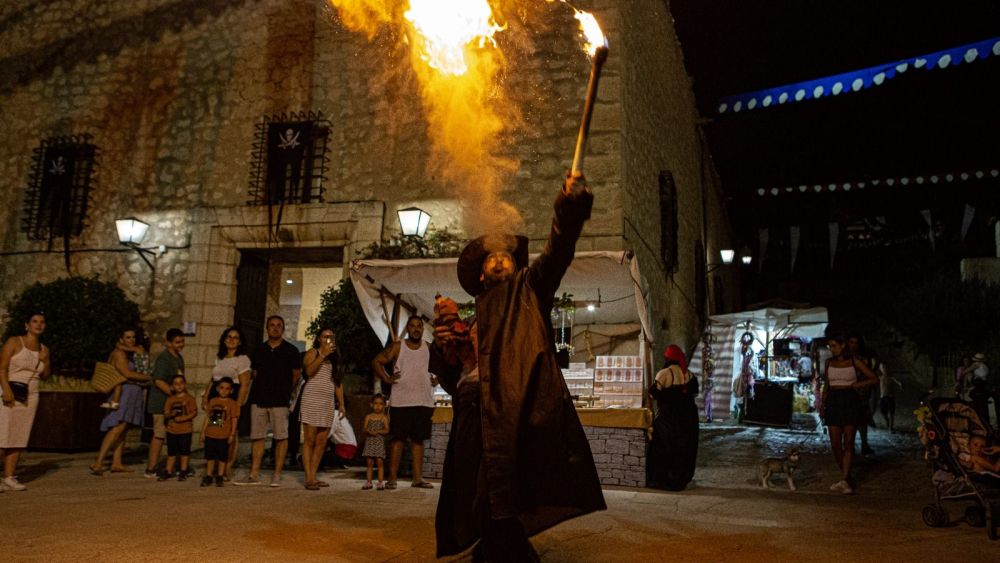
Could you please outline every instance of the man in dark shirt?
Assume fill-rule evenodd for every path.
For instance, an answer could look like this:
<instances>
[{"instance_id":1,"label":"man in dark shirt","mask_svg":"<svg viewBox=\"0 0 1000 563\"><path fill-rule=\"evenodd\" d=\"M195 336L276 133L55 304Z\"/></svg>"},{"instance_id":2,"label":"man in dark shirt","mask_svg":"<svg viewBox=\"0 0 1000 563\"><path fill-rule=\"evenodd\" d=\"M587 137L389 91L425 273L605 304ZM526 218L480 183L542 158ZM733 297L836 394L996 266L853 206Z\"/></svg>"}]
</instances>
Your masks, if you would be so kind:
<instances>
[{"instance_id":1,"label":"man in dark shirt","mask_svg":"<svg viewBox=\"0 0 1000 563\"><path fill-rule=\"evenodd\" d=\"M251 356L253 379L248 401L251 406L252 465L249 474L244 480L233 482L238 485L257 485L261 483L259 473L264 450L264 440L269 429L273 432L275 456L275 466L269 486L279 487L286 453L289 424L289 403L292 391L301 374L301 362L299 350L293 345L283 339L284 319L275 315L268 318L266 322L267 340L257 346Z\"/></svg>"}]
</instances>

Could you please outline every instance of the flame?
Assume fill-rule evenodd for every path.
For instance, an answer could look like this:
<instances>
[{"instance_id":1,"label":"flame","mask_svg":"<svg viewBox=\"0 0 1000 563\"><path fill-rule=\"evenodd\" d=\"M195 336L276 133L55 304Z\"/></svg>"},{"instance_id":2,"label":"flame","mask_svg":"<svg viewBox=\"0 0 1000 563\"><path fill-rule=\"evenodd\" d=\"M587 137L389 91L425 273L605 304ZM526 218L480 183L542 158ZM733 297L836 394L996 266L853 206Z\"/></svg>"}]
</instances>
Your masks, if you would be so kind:
<instances>
[{"instance_id":1,"label":"flame","mask_svg":"<svg viewBox=\"0 0 1000 563\"><path fill-rule=\"evenodd\" d=\"M497 47L493 37L496 32L504 29L493 20L491 7L486 0L410 0L410 9L404 13L404 17L409 21L414 31L415 42L421 58L430 66L443 73L458 76L465 74L468 69L466 50L472 44L484 49L488 44Z\"/></svg>"},{"instance_id":2,"label":"flame","mask_svg":"<svg viewBox=\"0 0 1000 563\"><path fill-rule=\"evenodd\" d=\"M580 27L585 40L584 49L592 58L594 56L598 48L603 47L607 48L608 44L607 40L601 29L599 24L594 16L590 13L573 8L575 12L574 16L580 23Z\"/></svg>"}]
</instances>

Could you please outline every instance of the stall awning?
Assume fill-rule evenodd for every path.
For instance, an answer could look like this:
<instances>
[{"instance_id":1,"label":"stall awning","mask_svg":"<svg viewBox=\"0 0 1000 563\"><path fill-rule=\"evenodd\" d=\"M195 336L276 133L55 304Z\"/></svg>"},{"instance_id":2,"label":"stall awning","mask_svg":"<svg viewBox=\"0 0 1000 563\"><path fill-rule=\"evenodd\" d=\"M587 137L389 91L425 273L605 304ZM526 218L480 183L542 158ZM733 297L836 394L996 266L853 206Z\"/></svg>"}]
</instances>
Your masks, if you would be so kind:
<instances>
[{"instance_id":1,"label":"stall awning","mask_svg":"<svg viewBox=\"0 0 1000 563\"><path fill-rule=\"evenodd\" d=\"M749 322L756 328L770 332L773 337L782 333L794 334L811 338L823 337L828 323L828 314L826 309L822 307L817 307L806 309L792 309L770 308L720 315L710 316L710 323L725 326L742 324Z\"/></svg>"},{"instance_id":2,"label":"stall awning","mask_svg":"<svg viewBox=\"0 0 1000 563\"><path fill-rule=\"evenodd\" d=\"M449 297L461 304L473 300L459 285L456 273L456 258L437 259L377 260L358 260L352 265L351 279L369 323L382 342L388 341L393 309L397 301L404 307L395 320L393 334L399 336L407 317L412 314L433 318L434 297L439 294ZM635 257L626 252L578 252L555 295L570 294L578 304L582 302L599 304L594 312L577 310L577 324L614 324L639 323L647 340L649 333L648 311L645 286L642 282ZM428 339L431 335L429 330L424 333Z\"/></svg>"}]
</instances>

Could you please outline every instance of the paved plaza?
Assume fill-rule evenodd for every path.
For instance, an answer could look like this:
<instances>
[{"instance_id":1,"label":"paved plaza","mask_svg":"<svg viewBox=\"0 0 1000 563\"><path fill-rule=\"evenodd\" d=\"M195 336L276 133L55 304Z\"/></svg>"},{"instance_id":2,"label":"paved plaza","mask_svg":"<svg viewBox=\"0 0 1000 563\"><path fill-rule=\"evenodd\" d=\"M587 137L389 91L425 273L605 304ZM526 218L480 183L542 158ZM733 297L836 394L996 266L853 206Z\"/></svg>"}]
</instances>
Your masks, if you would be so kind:
<instances>
[{"instance_id":1,"label":"paved plaza","mask_svg":"<svg viewBox=\"0 0 1000 563\"><path fill-rule=\"evenodd\" d=\"M988 541L985 532L962 523L931 530L921 522L920 509L931 497L929 476L915 439L878 430L872 433L876 455L861 463L859 494L849 497L827 490L834 479L833 464L821 432L732 426L704 426L698 472L690 489L677 494L646 489L606 488L609 510L569 521L534 538L544 562L623 561L987 561L1000 554L1000 543ZM30 490L0 494L0 523L4 560L11 561L415 561L434 561L433 520L438 491L401 487L395 491L360 491L362 473L354 469L327 472L323 478L332 486L316 493L302 489L302 473L287 471L280 488L250 487L199 488L198 480L158 482L141 477L139 450L132 459L137 472L93 477L86 470L91 454L28 453L20 474ZM797 492L789 492L777 478L774 490L762 490L755 482L757 460L792 444L803 450Z\"/></svg>"}]
</instances>

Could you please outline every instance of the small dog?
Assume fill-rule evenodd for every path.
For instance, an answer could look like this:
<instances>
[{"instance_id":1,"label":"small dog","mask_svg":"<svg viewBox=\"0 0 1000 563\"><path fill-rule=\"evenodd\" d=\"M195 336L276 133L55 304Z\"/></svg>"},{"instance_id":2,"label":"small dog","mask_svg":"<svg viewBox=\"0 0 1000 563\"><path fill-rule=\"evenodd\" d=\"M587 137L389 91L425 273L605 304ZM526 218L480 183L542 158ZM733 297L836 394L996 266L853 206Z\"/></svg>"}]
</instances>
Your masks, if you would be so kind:
<instances>
[{"instance_id":1,"label":"small dog","mask_svg":"<svg viewBox=\"0 0 1000 563\"><path fill-rule=\"evenodd\" d=\"M796 488L792 478L792 475L796 468L799 461L799 452L798 448L793 448L789 450L784 458L768 458L761 461L758 467L758 475L760 479L762 487L771 488L772 485L770 481L772 475L778 473L784 473L787 479L790 490L795 491Z\"/></svg>"}]
</instances>

